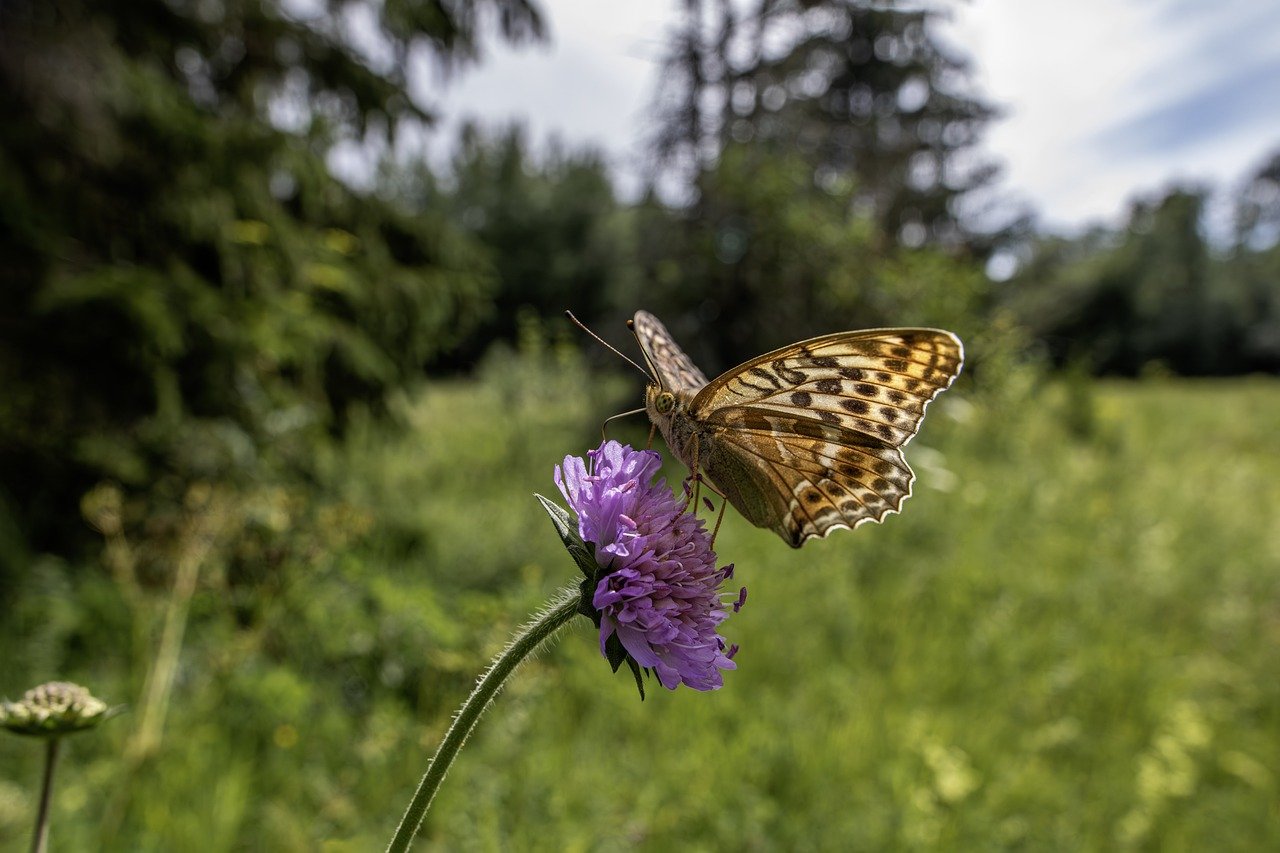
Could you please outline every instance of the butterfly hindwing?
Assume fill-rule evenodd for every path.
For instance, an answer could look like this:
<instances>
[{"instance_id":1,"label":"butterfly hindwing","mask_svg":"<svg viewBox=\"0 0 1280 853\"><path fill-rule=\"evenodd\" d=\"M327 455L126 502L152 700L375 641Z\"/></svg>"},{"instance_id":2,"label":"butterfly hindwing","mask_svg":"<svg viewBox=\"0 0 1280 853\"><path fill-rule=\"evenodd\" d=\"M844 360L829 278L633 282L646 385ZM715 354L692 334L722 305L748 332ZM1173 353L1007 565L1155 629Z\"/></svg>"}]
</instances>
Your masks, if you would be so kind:
<instances>
[{"instance_id":1,"label":"butterfly hindwing","mask_svg":"<svg viewBox=\"0 0 1280 853\"><path fill-rule=\"evenodd\" d=\"M860 435L802 420L787 425L774 418L768 429L752 428L746 420L741 428L722 432L717 450L741 459L765 472L780 500L765 524L747 517L759 526L771 528L795 548L810 538L822 538L835 529L853 528L868 521L880 521L890 513L898 511L911 492L914 475L899 448L867 441Z\"/></svg>"}]
</instances>

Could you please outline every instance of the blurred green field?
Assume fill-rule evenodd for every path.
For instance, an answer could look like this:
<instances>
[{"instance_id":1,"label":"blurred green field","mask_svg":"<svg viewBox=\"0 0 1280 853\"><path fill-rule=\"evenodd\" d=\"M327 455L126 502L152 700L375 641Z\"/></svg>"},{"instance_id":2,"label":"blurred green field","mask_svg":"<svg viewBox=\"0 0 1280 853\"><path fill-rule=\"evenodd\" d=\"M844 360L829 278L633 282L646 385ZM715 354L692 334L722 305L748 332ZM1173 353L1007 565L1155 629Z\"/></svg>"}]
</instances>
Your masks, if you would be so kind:
<instances>
[{"instance_id":1,"label":"blurred green field","mask_svg":"<svg viewBox=\"0 0 1280 853\"><path fill-rule=\"evenodd\" d=\"M1273 380L1046 383L1028 371L990 388L963 383L939 400L908 454L920 479L903 515L794 550L730 515L716 546L750 590L749 604L722 629L742 650L719 693L651 689L642 704L626 671L611 675L585 618L518 676L481 724L427 817L420 850L1280 849L1280 384ZM484 662L539 602L577 577L531 492L558 497L549 473L561 456L595 446L600 413L636 390L510 361L471 383L433 384L397 405L409 433L357 426L314 488L330 502L304 582L258 585L251 601L212 557L195 594L159 752L126 764L119 757L133 730L160 619L142 620L108 573L46 561L32 570L37 601L0 629L5 694L55 676L77 680L132 711L71 742L61 768L52 850L373 850L385 844L450 715ZM0 742L0 848L18 849L28 838L41 750L8 736ZM633 424L615 435L641 443L646 431Z\"/></svg>"}]
</instances>

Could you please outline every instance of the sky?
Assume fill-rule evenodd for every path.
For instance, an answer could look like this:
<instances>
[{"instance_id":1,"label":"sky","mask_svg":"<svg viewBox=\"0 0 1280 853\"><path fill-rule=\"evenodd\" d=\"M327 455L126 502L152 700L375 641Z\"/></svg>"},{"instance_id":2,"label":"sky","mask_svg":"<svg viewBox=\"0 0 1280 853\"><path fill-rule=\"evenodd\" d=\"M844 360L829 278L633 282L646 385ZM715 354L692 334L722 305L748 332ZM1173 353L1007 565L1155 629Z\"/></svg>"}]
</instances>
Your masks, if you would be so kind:
<instances>
[{"instance_id":1,"label":"sky","mask_svg":"<svg viewBox=\"0 0 1280 853\"><path fill-rule=\"evenodd\" d=\"M1002 195L1035 211L1044 227L1070 232L1097 221L1120 223L1132 197L1152 194L1176 181L1232 186L1280 146L1280 2L1261 0L971 0L955 3L938 36L971 59L977 91L996 104L1004 115L989 128L983 150L1003 164ZM438 80L420 79L422 100L440 107L448 121L438 140L447 140L463 116L493 126L519 119L537 143L554 134L570 145L592 144L604 150L624 193L637 187L644 155L645 114L653 96L664 37L676 17L677 0L543 0L551 44L513 49L491 41L485 61L451 80L442 95Z\"/></svg>"}]
</instances>

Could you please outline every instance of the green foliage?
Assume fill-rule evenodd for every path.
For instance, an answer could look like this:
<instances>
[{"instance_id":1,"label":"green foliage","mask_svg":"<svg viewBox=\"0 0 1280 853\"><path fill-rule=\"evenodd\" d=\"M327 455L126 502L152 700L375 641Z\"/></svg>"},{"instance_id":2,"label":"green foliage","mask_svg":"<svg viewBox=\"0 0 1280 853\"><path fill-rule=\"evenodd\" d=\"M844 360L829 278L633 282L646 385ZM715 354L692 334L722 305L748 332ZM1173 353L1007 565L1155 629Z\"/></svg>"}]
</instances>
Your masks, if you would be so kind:
<instances>
[{"instance_id":1,"label":"green foliage","mask_svg":"<svg viewBox=\"0 0 1280 853\"><path fill-rule=\"evenodd\" d=\"M545 319L560 317L567 308L587 321L598 322L615 299L632 304L637 297L629 274L631 249L630 222L618 202L602 155L591 150L567 151L554 144L544 156L534 157L519 126L488 136L471 124L462 128L456 153L448 173L450 188L435 201L493 258L496 287L492 297L493 309L486 321L453 356L458 363L471 363L495 340L515 341L520 316L527 311Z\"/></svg>"},{"instance_id":2,"label":"green foliage","mask_svg":"<svg viewBox=\"0 0 1280 853\"><path fill-rule=\"evenodd\" d=\"M752 146L731 146L706 178L702 199L696 210L680 213L649 204L639 212L641 271L647 281L646 306L662 314L676 335L705 367L726 367L785 344L817 334L864 327L918 325L952 328L964 335L976 329L989 284L976 264L958 261L934 249L886 249L871 219L853 213L856 188L848 182L816 186L810 166L801 158L769 156Z\"/></svg>"},{"instance_id":3,"label":"green foliage","mask_svg":"<svg viewBox=\"0 0 1280 853\"><path fill-rule=\"evenodd\" d=\"M403 126L432 118L405 90L410 57L453 67L478 57L486 25L515 41L540 35L541 19L525 0L324 4L310 19L270 2L61 2L0 5L0 112L20 119L0 125L0 384L0 695L56 677L78 681L129 713L70 747L56 803L54 846L103 850L368 849L384 843L428 755L475 676L524 616L576 573L535 503L558 460L597 444L596 424L635 400L635 384L593 375L548 318L570 306L594 324L646 306L660 312L708 371L813 334L874 325L938 325L963 334L970 363L910 450L920 489L903 517L792 552L731 516L718 544L752 589L751 604L728 624L744 655L720 694L660 693L639 706L584 625L517 679L444 787L424 840L436 849L969 847L1275 846L1277 691L1273 425L1280 411L1270 383L1095 385L1081 369L1058 387L1027 357L1026 323L1055 355L1123 371L1276 363L1275 164L1242 190L1234 245L1220 252L1199 239L1199 195L1182 192L1138 210L1128 233L1043 244L1042 280L997 307L975 262L912 246L899 225L924 225L927 241L950 244L947 202L983 180L930 184L987 119L977 99L943 100L934 75L964 70L920 38L927 15L826 3L852 21L848 39L816 38L741 75L754 129L710 120L686 139L722 132L714 158L698 156L688 207L618 204L599 156L580 152L533 156L518 129L488 137L468 129L448 174L386 161L376 191L355 192L328 171L335 145L383 144ZM38 754L11 738L0 742L0 847L19 845L29 829ZM896 121L912 145L875 149L822 133L843 125L869 85L873 114L857 133L882 142ZM805 92L806 62L837 50L824 81L839 103ZM925 74L927 109L914 114L899 102L913 74ZM475 367L473 379L420 383L424 368ZM377 45L349 41L348 15L372 23ZM648 427L632 422L610 432L642 444ZM772 126L772 90L795 127ZM851 65L860 39L876 59ZM770 4L783 24L800 12Z\"/></svg>"},{"instance_id":4,"label":"green foliage","mask_svg":"<svg viewBox=\"0 0 1280 853\"><path fill-rule=\"evenodd\" d=\"M1063 388L995 351L1002 338L993 332L968 342L985 369L940 399L909 454L920 478L903 515L791 551L730 513L717 544L752 596L724 630L743 650L720 693L658 692L637 703L628 676L610 674L585 619L520 674L485 719L444 786L425 828L425 849L876 848L1274 846L1280 709L1274 612L1280 603L1271 520L1279 511L1271 428L1280 414L1280 397L1266 380L1212 385L1170 381ZM586 379L577 358L528 331L524 353L494 356L479 382L438 382L394 399L401 431L359 414L339 450L320 459L314 516L283 494L250 508L194 495L176 522L191 550L206 530L218 535L200 570L158 751L126 761L146 717L144 687L172 594L133 587L120 547L153 547L114 536L110 495L86 502L86 512L105 533L102 572L45 560L22 584L19 610L0 625L4 693L10 696L56 672L131 711L69 747L52 841L70 849L365 849L383 845L453 710L491 654L539 602L578 575L531 493L550 491L551 465L598 442L594 429L621 389ZM218 513L289 531L276 580L253 591L232 584L234 528L198 520ZM12 737L0 742L0 847L20 844L28 832L39 753ZM1188 482L1216 482L1218 492L1185 488ZM637 424L618 437L644 441ZM1076 417L1088 399L1092 420Z\"/></svg>"},{"instance_id":5,"label":"green foliage","mask_svg":"<svg viewBox=\"0 0 1280 853\"><path fill-rule=\"evenodd\" d=\"M160 505L195 481L237 483L307 471L315 446L341 427L350 404L381 399L472 333L491 310L494 279L484 250L439 215L424 215L344 187L328 171L325 158L337 141L383 136L398 124L430 118L404 95L404 62L386 64L360 54L337 19L367 11L385 50L403 59L411 51L454 64L478 51L481 21L492 11L509 39L540 35L540 18L524 0L500 0L447 8L431 2L354 3L303 20L272 2L117 4L67 0L52 4L6 3L0 16L0 112L11 117L0 132L0 258L6 330L0 337L0 481L5 505L27 545L67 553L77 544L74 503L96 480L110 479ZM10 551L0 577L17 572L22 559Z\"/></svg>"},{"instance_id":6,"label":"green foliage","mask_svg":"<svg viewBox=\"0 0 1280 853\"><path fill-rule=\"evenodd\" d=\"M1116 232L1098 228L1076 239L1044 237L1035 240L1024 268L1004 289L1004 303L1043 344L1057 365L1082 362L1098 373L1138 375L1153 365L1184 375L1220 375L1280 369L1280 288L1275 287L1280 267L1280 205L1276 165L1270 163L1251 178L1235 199L1237 231L1229 247L1205 235L1206 189L1172 189L1152 200L1135 203L1126 227Z\"/></svg>"},{"instance_id":7,"label":"green foliage","mask_svg":"<svg viewBox=\"0 0 1280 853\"><path fill-rule=\"evenodd\" d=\"M770 0L732 4L686 0L681 19L667 44L656 105L655 145L660 163L691 200L704 198L706 179L727 149L737 145L755 149L757 158L801 159L822 184L852 184L853 196L885 242L906 246L939 245L953 248L987 243L960 214L962 204L991 180L997 170L974 152L993 110L973 89L967 60L937 37L937 18L945 12L926 5L911 8L862 0L813 0L803 3L780 3Z\"/></svg>"}]
</instances>

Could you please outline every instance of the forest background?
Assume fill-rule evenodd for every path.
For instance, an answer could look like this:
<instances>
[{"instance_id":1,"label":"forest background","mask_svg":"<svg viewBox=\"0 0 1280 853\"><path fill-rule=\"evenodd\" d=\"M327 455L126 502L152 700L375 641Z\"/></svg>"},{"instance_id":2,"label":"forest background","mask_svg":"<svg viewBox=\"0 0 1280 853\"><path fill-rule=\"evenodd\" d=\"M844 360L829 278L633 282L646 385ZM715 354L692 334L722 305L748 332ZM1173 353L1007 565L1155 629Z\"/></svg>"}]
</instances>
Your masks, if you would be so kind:
<instances>
[{"instance_id":1,"label":"forest background","mask_svg":"<svg viewBox=\"0 0 1280 853\"><path fill-rule=\"evenodd\" d=\"M611 676L583 625L521 676L484 724L426 824L424 843L444 849L764 849L1272 845L1280 838L1280 542L1276 430L1280 409L1280 155L1240 167L1224 228L1206 226L1207 186L1168 186L1134 201L1125 223L1063 237L1002 202L998 167L982 150L982 134L999 112L970 82L968 60L934 38L936 9L850 1L724 3L689 0L669 33L647 133L649 189L625 201L599 151L532 144L522 128L463 127L445 167L395 156L397 138L431 132L441 119L412 97L408 69L423 62L456 74L482 61L488 44L545 39L554 5L353 0L299 9L260 0L60 0L0 6L0 696L55 678L81 682L128 713L74 742L60 784L54 848L139 850L368 849L383 842L469 683L510 631L574 571L529 493L553 493L551 467L597 443L601 421L639 401L641 378L564 323L565 308L625 349L625 319L641 306L658 314L708 374L806 336L859 326L924 325L954 329L966 342L968 365L908 453L921 479L904 516L793 551L732 517L717 544L752 589L751 605L725 628L744 652L715 696L658 693L640 706L626 678ZM34 810L39 751L11 737L0 743L0 846L22 843ZM338 143L383 141L371 188L344 185L327 165ZM354 21L377 33L388 62L360 52ZM1014 275L997 283L986 272L994 254L1017 258ZM616 434L641 445L648 428L634 423Z\"/></svg>"}]
</instances>

